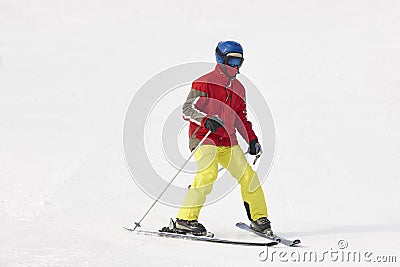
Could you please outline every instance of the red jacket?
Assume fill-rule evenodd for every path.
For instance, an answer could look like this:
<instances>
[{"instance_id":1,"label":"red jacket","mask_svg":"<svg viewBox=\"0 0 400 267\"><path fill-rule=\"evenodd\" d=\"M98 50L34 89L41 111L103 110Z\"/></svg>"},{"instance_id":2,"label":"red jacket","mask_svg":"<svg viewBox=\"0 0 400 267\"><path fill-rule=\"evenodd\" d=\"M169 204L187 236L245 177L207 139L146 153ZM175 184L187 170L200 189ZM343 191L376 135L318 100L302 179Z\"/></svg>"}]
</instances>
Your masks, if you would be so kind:
<instances>
[{"instance_id":1,"label":"red jacket","mask_svg":"<svg viewBox=\"0 0 400 267\"><path fill-rule=\"evenodd\" d=\"M251 122L247 120L247 116L245 96L245 88L236 78L225 75L222 69L222 65L217 64L214 70L207 74L195 80L192 84L192 88L183 107L183 115L185 120L190 120L189 135L190 139L189 146L192 151L209 130L203 126L208 116L218 115L224 121L224 126L220 128L215 132L210 134L204 144L213 144L217 146L231 146L239 144L236 137L236 129L248 143L257 138L252 128Z\"/></svg>"}]
</instances>

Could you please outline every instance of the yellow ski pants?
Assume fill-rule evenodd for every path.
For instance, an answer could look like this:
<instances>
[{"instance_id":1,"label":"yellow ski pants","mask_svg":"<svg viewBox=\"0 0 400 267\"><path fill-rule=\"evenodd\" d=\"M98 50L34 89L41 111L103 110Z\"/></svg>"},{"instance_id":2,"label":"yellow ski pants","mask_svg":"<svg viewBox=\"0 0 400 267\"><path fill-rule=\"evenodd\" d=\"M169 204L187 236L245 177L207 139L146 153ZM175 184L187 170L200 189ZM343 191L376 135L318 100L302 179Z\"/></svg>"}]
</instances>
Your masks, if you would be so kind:
<instances>
[{"instance_id":1,"label":"yellow ski pants","mask_svg":"<svg viewBox=\"0 0 400 267\"><path fill-rule=\"evenodd\" d=\"M198 220L199 214L208 194L212 192L213 184L217 180L218 172L218 164L220 164L229 171L231 175L235 178L241 187L241 193L249 219L256 220L262 217L268 217L266 204L264 194L257 175L248 163L240 146L236 145L231 147L227 146L201 145L194 155L198 168L194 180L189 189L178 213L177 218L187 220Z\"/></svg>"}]
</instances>

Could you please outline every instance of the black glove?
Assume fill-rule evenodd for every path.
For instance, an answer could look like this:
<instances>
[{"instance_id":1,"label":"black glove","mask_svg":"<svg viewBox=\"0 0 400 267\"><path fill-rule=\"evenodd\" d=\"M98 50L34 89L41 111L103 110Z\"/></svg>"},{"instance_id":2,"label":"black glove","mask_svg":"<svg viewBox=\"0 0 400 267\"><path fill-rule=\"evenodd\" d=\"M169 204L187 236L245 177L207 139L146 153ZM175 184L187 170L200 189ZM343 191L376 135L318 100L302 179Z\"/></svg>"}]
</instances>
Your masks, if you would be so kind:
<instances>
[{"instance_id":1,"label":"black glove","mask_svg":"<svg viewBox=\"0 0 400 267\"><path fill-rule=\"evenodd\" d=\"M255 140L250 141L249 146L249 151L250 155L255 155L259 154L262 150L261 151L261 146L258 142L258 139L253 139Z\"/></svg>"},{"instance_id":2,"label":"black glove","mask_svg":"<svg viewBox=\"0 0 400 267\"><path fill-rule=\"evenodd\" d=\"M204 124L204 126L212 132L216 132L218 129L224 125L223 121L217 116L210 116L212 117L208 117Z\"/></svg>"}]
</instances>

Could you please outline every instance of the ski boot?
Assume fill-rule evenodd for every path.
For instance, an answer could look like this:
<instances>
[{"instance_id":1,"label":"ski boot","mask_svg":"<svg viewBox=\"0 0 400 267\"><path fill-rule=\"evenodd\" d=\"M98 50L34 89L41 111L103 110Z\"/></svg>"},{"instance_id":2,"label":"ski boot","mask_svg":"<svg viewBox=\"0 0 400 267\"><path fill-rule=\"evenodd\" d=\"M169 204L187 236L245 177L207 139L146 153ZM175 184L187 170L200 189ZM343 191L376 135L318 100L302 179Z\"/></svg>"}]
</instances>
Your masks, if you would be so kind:
<instances>
[{"instance_id":1,"label":"ski boot","mask_svg":"<svg viewBox=\"0 0 400 267\"><path fill-rule=\"evenodd\" d=\"M197 236L205 236L207 235L207 231L205 227L200 223L196 220L185 220L179 219L177 218L175 222L175 229Z\"/></svg>"},{"instance_id":2,"label":"ski boot","mask_svg":"<svg viewBox=\"0 0 400 267\"><path fill-rule=\"evenodd\" d=\"M188 220L176 219L176 221L174 221L171 217L169 227L164 227L159 231L162 232L166 232L180 234L186 235L187 234L197 236L203 236L214 237L213 233L207 231L205 227L200 223L196 220Z\"/></svg>"},{"instance_id":3,"label":"ski boot","mask_svg":"<svg viewBox=\"0 0 400 267\"><path fill-rule=\"evenodd\" d=\"M274 237L273 231L272 231L271 227L271 223L265 216L254 221L252 219L250 226L250 228L256 231L266 235L270 237Z\"/></svg>"}]
</instances>

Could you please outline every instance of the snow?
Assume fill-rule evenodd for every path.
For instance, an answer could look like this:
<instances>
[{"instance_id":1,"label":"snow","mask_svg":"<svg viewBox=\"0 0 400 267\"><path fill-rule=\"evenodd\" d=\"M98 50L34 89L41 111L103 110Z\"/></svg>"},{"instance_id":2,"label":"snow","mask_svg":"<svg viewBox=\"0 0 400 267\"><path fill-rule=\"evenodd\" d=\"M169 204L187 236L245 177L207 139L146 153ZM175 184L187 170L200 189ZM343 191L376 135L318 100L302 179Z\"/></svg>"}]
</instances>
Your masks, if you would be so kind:
<instances>
[{"instance_id":1,"label":"snow","mask_svg":"<svg viewBox=\"0 0 400 267\"><path fill-rule=\"evenodd\" d=\"M85 1L21 1L1 0L0 8L0 266L246 266L279 265L283 262L262 262L258 258L261 249L146 237L128 233L121 229L140 218L153 201L134 184L124 162L122 135L124 116L131 99L140 86L153 75L169 67L186 62L213 61L213 50L219 40L234 39L243 43L246 59L242 70L260 89L270 105L276 125L277 148L273 167L269 177L263 185L274 229L289 238L300 237L304 246L297 251L309 250L322 251L337 247L338 239L347 240L350 249L362 251L368 250L377 255L396 255L399 262L398 246L400 235L400 185L398 168L400 157L400 50L400 3L394 0L282 1L125 1L121 0ZM219 236L249 241L255 239L233 226L238 221L247 221L239 192L237 188L226 197L202 210L201 221ZM143 222L143 228L157 230L178 212L176 208L159 204ZM298 266L334 266L352 264L326 261L322 263L297 263ZM280 246L277 251L294 251ZM190 183L191 177L182 176ZM380 266L377 262L367 266Z\"/></svg>"}]
</instances>

